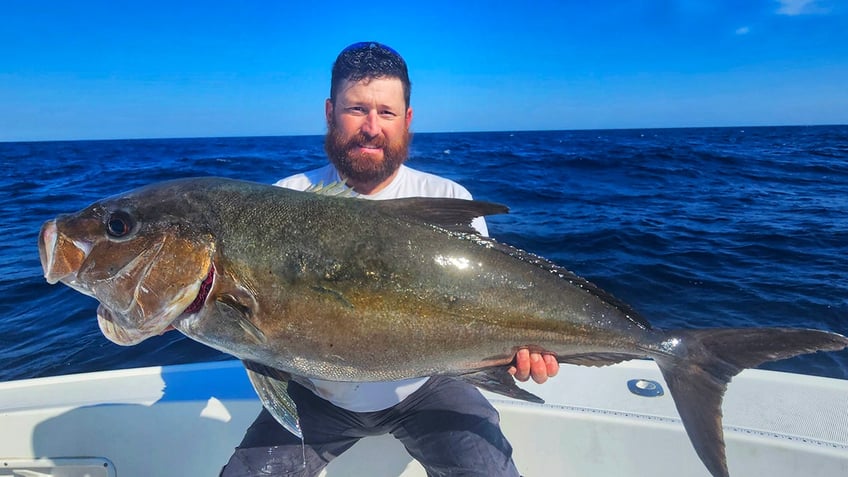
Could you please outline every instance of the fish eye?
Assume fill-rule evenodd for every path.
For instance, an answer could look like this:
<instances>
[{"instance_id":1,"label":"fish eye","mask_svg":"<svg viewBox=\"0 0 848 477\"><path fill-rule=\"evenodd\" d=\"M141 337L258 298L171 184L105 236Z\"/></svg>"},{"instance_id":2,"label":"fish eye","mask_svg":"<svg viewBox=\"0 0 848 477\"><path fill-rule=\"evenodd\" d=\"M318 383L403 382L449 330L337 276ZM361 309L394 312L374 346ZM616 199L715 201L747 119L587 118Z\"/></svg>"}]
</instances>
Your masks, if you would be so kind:
<instances>
[{"instance_id":1,"label":"fish eye","mask_svg":"<svg viewBox=\"0 0 848 477\"><path fill-rule=\"evenodd\" d=\"M134 222L131 216L124 211L116 211L109 216L106 222L106 231L109 236L115 238L121 238L127 236L134 229Z\"/></svg>"}]
</instances>

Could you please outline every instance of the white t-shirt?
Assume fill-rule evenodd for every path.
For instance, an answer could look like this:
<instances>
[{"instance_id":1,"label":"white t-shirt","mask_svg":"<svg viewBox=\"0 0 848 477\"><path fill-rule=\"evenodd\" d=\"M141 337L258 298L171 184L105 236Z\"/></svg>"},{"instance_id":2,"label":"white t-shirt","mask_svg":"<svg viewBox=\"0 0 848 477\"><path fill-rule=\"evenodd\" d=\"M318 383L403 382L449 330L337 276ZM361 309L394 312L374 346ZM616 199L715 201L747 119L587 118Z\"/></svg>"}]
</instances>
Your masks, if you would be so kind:
<instances>
[{"instance_id":1,"label":"white t-shirt","mask_svg":"<svg viewBox=\"0 0 848 477\"><path fill-rule=\"evenodd\" d=\"M312 379L316 394L337 406L355 412L371 412L386 409L399 403L422 386L429 378L425 377L385 382L341 382ZM444 197L471 200L472 196L465 188L455 182L435 175L422 172L402 165L397 175L389 185L375 194L367 195L357 194L358 198L374 200L414 197ZM322 183L326 185L343 182L335 168L329 164L324 167L303 173L297 174L278 181L273 185L298 190L304 190ZM484 218L478 217L472 223L473 227L483 235L487 235L487 228Z\"/></svg>"}]
</instances>

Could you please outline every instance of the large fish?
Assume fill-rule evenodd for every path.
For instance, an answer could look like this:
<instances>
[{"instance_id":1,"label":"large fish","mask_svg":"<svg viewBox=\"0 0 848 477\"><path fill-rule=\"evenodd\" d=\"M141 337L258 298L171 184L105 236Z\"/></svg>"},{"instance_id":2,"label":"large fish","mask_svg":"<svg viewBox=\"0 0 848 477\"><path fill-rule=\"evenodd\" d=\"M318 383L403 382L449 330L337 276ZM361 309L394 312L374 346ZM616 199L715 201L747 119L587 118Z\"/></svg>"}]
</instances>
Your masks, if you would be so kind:
<instances>
[{"instance_id":1,"label":"large fish","mask_svg":"<svg viewBox=\"0 0 848 477\"><path fill-rule=\"evenodd\" d=\"M728 381L743 369L768 361L821 350L839 350L848 346L845 336L817 330L766 328L662 331L654 328L631 307L569 271L542 258L474 234L469 225L474 217L507 211L500 205L474 201L417 198L380 201L357 200L220 178L197 178L158 183L100 201L73 215L60 216L43 224L38 248L47 281L61 282L99 300L98 321L104 336L121 345L131 345L174 328L193 339L248 362L255 385L270 408L281 403L268 398L268 389L284 383L288 376L347 381L379 381L442 374L462 376L485 388L530 400L536 397L519 390L505 370L520 347L554 355L561 363L600 366L635 358L652 357L662 371L688 434L700 458L714 476L728 476L721 425L721 401Z\"/></svg>"}]
</instances>

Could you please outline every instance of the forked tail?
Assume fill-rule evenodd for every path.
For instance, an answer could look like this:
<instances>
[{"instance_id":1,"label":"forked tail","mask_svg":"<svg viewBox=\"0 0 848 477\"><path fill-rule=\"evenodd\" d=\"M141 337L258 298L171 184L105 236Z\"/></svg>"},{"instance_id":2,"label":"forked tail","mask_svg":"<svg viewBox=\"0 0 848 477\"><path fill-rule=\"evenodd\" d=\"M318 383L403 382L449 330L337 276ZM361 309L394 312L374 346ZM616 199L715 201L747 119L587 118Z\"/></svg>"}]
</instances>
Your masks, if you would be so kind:
<instances>
[{"instance_id":1,"label":"forked tail","mask_svg":"<svg viewBox=\"0 0 848 477\"><path fill-rule=\"evenodd\" d=\"M721 407L724 393L731 378L743 370L767 362L819 351L836 351L848 347L848 338L838 334L815 330L776 328L722 328L718 329L684 330L670 332L663 343L661 353L653 356L662 372L688 435L698 455L714 477L728 477L722 428Z\"/></svg>"}]
</instances>

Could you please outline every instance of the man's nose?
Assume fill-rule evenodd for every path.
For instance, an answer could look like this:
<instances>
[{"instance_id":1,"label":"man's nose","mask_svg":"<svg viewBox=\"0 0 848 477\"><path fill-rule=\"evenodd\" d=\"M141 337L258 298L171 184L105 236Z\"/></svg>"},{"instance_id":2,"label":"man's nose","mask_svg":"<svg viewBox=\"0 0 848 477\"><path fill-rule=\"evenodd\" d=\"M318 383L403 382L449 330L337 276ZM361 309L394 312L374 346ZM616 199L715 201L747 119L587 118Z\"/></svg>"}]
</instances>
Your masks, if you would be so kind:
<instances>
[{"instance_id":1,"label":"man's nose","mask_svg":"<svg viewBox=\"0 0 848 477\"><path fill-rule=\"evenodd\" d=\"M379 117L376 110L371 110L367 115L363 124L361 128L362 132L368 136L373 137L379 135L380 131Z\"/></svg>"}]
</instances>

